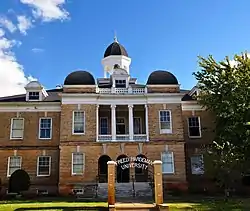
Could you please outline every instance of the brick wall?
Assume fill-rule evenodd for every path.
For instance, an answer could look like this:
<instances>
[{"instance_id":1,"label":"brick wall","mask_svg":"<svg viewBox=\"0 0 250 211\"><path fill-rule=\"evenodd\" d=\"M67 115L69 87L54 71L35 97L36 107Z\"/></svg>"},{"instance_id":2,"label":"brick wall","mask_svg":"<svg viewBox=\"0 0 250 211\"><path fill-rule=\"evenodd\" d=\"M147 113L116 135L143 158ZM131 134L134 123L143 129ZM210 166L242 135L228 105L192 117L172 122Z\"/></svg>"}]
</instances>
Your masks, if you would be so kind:
<instances>
[{"instance_id":1,"label":"brick wall","mask_svg":"<svg viewBox=\"0 0 250 211\"><path fill-rule=\"evenodd\" d=\"M160 87L154 86L147 86L147 92L150 93L178 93L180 92L180 88L175 86L173 87L167 86L163 87L165 86L158 86Z\"/></svg>"},{"instance_id":2,"label":"brick wall","mask_svg":"<svg viewBox=\"0 0 250 211\"><path fill-rule=\"evenodd\" d=\"M84 111L85 113L85 134L83 135L73 135L72 132L72 123L73 111L78 111L78 105L62 105L61 108L61 122L60 139L61 143L66 142L76 141L87 142L91 142L96 141L96 105L81 105L80 107L80 111Z\"/></svg>"},{"instance_id":3,"label":"brick wall","mask_svg":"<svg viewBox=\"0 0 250 211\"><path fill-rule=\"evenodd\" d=\"M65 88L64 86L63 91L65 93L96 93L96 88L95 86L93 87L84 87L78 88L80 87L76 88Z\"/></svg>"},{"instance_id":4,"label":"brick wall","mask_svg":"<svg viewBox=\"0 0 250 211\"><path fill-rule=\"evenodd\" d=\"M165 105L161 104L149 104L148 107L148 117L149 135L149 139L153 141L154 140L179 140L183 141L184 140L183 131L183 125L182 114L181 105L179 104L169 104ZM164 109L171 110L172 120L172 134L160 134L159 117L159 111L162 110L166 110Z\"/></svg>"},{"instance_id":5,"label":"brick wall","mask_svg":"<svg viewBox=\"0 0 250 211\"><path fill-rule=\"evenodd\" d=\"M139 143L124 143L124 145L120 143L114 143L110 144L108 143L104 146L100 143L86 143L81 145L80 146L79 151L85 153L85 161L86 165L84 175L76 176L72 176L71 173L72 169L71 168L72 152L76 152L78 146L61 146L60 167L60 192L65 194L69 193L74 184L81 183L95 183L95 180L98 173L98 160L101 155L105 154L109 156L112 160L117 160L117 156L124 154L130 157L134 157L140 154L139 149ZM167 182L186 183L185 160L184 143L178 143L171 141L167 142L160 141L156 143L154 142L144 143L142 147L142 152L146 157L152 161L157 160L161 160L161 153L164 152L166 143L168 146L168 150L174 152L175 174L164 174L163 179ZM134 169L130 169L130 175L133 175ZM105 149L106 153L104 153L104 147Z\"/></svg>"},{"instance_id":6,"label":"brick wall","mask_svg":"<svg viewBox=\"0 0 250 211\"><path fill-rule=\"evenodd\" d=\"M185 137L186 145L185 149L186 157L186 163L187 179L189 183L189 187L193 190L198 190L203 191L204 188L208 188L208 190L210 185L211 187L211 179L210 182L205 174L198 175L192 174L191 165L191 157L195 155L199 155L204 153L203 145L208 144L212 142L214 136L214 132L213 131L215 127L214 118L213 114L210 112L204 110L202 111L183 111L184 137ZM196 116L200 117L201 131L201 138L190 138L188 134L188 117L192 117L193 115Z\"/></svg>"},{"instance_id":7,"label":"brick wall","mask_svg":"<svg viewBox=\"0 0 250 211\"><path fill-rule=\"evenodd\" d=\"M45 112L21 112L19 113L19 117L24 118L24 134L23 139L19 140L10 140L11 124L11 118L13 118L17 117L17 113L15 112L1 112L0 115L0 124L2 127L0 131L0 147L3 146L58 146L59 144L60 130L60 112L47 112L47 117L51 117L53 126L52 127L52 139L46 140L40 140L39 137L39 118L44 117L45 117Z\"/></svg>"},{"instance_id":8,"label":"brick wall","mask_svg":"<svg viewBox=\"0 0 250 211\"><path fill-rule=\"evenodd\" d=\"M192 111L182 111L182 115L184 128L184 137L186 142L199 143L211 143L211 142L213 139L214 135L213 130L215 129L215 125L214 121L215 121L213 114L210 112L204 110L202 111L194 111L192 114ZM188 118L194 116L200 117L201 129L201 133L202 137L200 138L189 138L188 133Z\"/></svg>"},{"instance_id":9,"label":"brick wall","mask_svg":"<svg viewBox=\"0 0 250 211\"><path fill-rule=\"evenodd\" d=\"M45 155L47 156L51 156L51 172L50 176L42 176L37 177L37 160L38 156L42 156L44 152L44 151L43 147L38 149L18 149L16 153L17 156L21 156L22 158L22 164L21 168L27 172L29 174L32 186L46 188L46 186L54 186L54 188L56 188L58 183L59 161L59 150L57 149L45 149ZM5 187L9 187L8 186L9 177L7 177L8 159L9 156L14 156L14 149L16 148L11 149L10 148L6 149L0 149L0 177L2 181L2 183Z\"/></svg>"}]
</instances>

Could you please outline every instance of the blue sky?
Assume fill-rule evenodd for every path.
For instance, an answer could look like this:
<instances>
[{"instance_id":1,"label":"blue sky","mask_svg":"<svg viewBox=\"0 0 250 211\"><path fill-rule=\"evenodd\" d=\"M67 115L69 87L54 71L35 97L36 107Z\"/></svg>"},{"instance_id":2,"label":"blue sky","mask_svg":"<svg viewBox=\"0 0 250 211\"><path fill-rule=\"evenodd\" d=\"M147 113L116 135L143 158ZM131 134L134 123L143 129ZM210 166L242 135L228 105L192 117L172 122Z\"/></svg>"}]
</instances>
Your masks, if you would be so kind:
<instances>
[{"instance_id":1,"label":"blue sky","mask_svg":"<svg viewBox=\"0 0 250 211\"><path fill-rule=\"evenodd\" d=\"M47 4L42 0L7 0L1 1L0 12L0 30L4 30L4 34L0 40L0 79L1 84L10 83L8 94L18 93L29 76L36 78L47 88L53 88L58 84L62 84L66 75L77 69L89 70L95 77L103 77L103 69L100 61L106 48L113 40L115 30L119 41L124 46L132 60L130 74L138 78L138 82L145 83L150 72L159 69L166 69L176 75L182 88L190 89L196 82L191 73L198 70L197 55L206 56L212 54L218 61L226 56L232 56L236 53L250 50L250 28L249 24L250 16L249 10L250 6L250 1L246 0L237 1L231 0L214 0L206 1L194 0L190 1L184 0L160 0L156 1L128 0L124 1L118 0L110 0L106 1L94 0L47 0ZM1 58L1 42L4 38L8 40L14 40L15 44L8 46L7 51L12 53L11 58L7 58L11 62L15 62L14 66L9 63L4 66L6 58ZM23 24L23 29L17 16L24 16L32 25ZM11 21L17 29L13 31L9 30L3 19ZM13 76L20 77L11 82ZM21 88L15 89L16 82ZM16 68L17 74L10 68Z\"/></svg>"}]
</instances>

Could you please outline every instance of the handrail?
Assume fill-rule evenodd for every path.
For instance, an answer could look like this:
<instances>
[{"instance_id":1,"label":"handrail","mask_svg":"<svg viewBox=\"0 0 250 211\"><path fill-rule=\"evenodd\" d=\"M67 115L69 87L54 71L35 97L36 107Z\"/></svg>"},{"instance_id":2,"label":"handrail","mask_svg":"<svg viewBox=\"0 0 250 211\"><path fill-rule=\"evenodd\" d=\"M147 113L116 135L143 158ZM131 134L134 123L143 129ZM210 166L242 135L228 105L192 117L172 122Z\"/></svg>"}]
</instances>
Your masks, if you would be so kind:
<instances>
[{"instance_id":1,"label":"handrail","mask_svg":"<svg viewBox=\"0 0 250 211\"><path fill-rule=\"evenodd\" d=\"M98 187L99 179L99 175L96 175L96 179L95 190L95 197L98 198Z\"/></svg>"},{"instance_id":2,"label":"handrail","mask_svg":"<svg viewBox=\"0 0 250 211\"><path fill-rule=\"evenodd\" d=\"M134 198L136 194L135 193L135 179L133 175L131 176L132 178L132 192Z\"/></svg>"}]
</instances>

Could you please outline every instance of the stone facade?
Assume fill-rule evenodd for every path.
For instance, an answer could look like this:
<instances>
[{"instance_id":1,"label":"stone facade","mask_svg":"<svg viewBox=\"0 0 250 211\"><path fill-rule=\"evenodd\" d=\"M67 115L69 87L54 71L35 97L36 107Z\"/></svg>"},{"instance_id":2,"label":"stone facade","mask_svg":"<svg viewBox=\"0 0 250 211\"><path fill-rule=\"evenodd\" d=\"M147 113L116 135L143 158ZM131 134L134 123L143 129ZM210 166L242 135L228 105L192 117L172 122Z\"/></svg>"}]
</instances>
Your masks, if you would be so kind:
<instances>
[{"instance_id":1,"label":"stone facade","mask_svg":"<svg viewBox=\"0 0 250 211\"><path fill-rule=\"evenodd\" d=\"M10 157L21 157L21 165L13 166L29 175L32 190L43 189L50 193L58 193L62 195L69 195L75 191L79 193L92 196L97 192L103 196L107 193L107 161L112 160L129 159L123 168L117 164L116 171L117 188L120 193L131 193L132 183L136 183L135 193L141 196L145 196L153 190L153 167L149 164L142 170L129 166L141 160L163 160L163 184L165 189L177 188L185 191L196 176L192 175L190 159L195 153L199 154L201 145L210 142L212 137L213 116L201 108L193 98L193 90L182 90L175 76L167 71L155 71L149 76L146 84L136 84L136 78L130 77L129 68L131 60L123 48L121 56L111 50L120 46L115 40L115 48L109 47L102 62L106 76L108 72L110 77L95 79L88 71L74 71L65 78L63 87L50 90L44 90L43 86L37 81L30 82L25 88L27 94L0 98L0 178L2 182L4 192L9 186L9 175L7 175ZM201 131L201 137L193 138L188 135L190 129L187 119L194 116L199 117L199 121L195 123L195 130ZM23 130L23 139L10 139L10 133L14 130L17 135ZM49 174L41 176L37 173L40 168L44 171L45 167L50 169ZM11 119L16 117L24 119L24 125L17 121L13 127ZM44 121L42 131L40 118L51 118L52 122ZM37 162L39 156L49 156L46 161ZM39 139L40 134L48 138L51 133L51 138ZM130 162L132 157L139 159Z\"/></svg>"},{"instance_id":2,"label":"stone facade","mask_svg":"<svg viewBox=\"0 0 250 211\"><path fill-rule=\"evenodd\" d=\"M0 132L0 167L0 177L5 188L8 188L8 183L9 177L7 176L8 162L8 157L14 155L22 156L22 168L30 175L32 187L34 189L44 188L52 193L59 191L60 194L65 195L71 194L73 189L79 186L84 187L98 183L97 179L98 173L98 159L103 155L108 155L111 160L115 160L122 154L132 157L142 154L152 161L157 160L161 160L161 154L165 151L173 152L174 156L174 174L163 174L163 180L167 190L170 187L176 187L186 190L188 186L188 181L193 181L198 175L192 175L190 168L190 156L200 153L201 144L209 143L213 128L212 126L213 116L204 110L190 111L182 110L182 103L172 103L170 104L148 104L148 116L149 142L144 143L132 142L103 143L97 142L96 131L96 105L90 104L72 104L60 105L60 112L0 112L0 121L3 128ZM84 135L72 135L72 117L73 111L85 111L85 131ZM42 117L51 117L53 122L52 137L50 140L41 140L38 138L39 128L39 119ZM22 140L10 140L11 119L11 118L18 117L24 118L24 135ZM37 177L37 157L40 155L46 155L51 156L51 174L47 177ZM159 110L170 110L172 122L172 133L168 134L160 134L159 125ZM188 128L187 117L200 116L202 137L194 139L188 136ZM84 171L82 175L72 175L72 152L80 152L84 153L85 159ZM129 174L131 179L135 174L135 170L131 168ZM139 113L145 123L144 112L139 109ZM100 114L100 116L110 116L110 112ZM127 116L129 112L123 114Z\"/></svg>"}]
</instances>

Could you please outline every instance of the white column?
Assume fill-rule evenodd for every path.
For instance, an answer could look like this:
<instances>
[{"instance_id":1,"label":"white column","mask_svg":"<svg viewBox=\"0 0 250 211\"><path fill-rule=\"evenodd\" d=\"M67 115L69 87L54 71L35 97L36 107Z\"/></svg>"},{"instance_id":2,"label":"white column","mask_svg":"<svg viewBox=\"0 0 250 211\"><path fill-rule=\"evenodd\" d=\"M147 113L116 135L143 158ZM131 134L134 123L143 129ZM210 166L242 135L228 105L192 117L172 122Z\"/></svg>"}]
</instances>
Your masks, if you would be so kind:
<instances>
[{"instance_id":1,"label":"white column","mask_svg":"<svg viewBox=\"0 0 250 211\"><path fill-rule=\"evenodd\" d=\"M148 106L149 105L145 104L145 119L146 133L146 140L149 141L149 136L148 121Z\"/></svg>"},{"instance_id":2,"label":"white column","mask_svg":"<svg viewBox=\"0 0 250 211\"><path fill-rule=\"evenodd\" d=\"M133 121L133 105L128 105L129 111L129 139L132 140L133 140L134 132L133 128L134 130Z\"/></svg>"},{"instance_id":3,"label":"white column","mask_svg":"<svg viewBox=\"0 0 250 211\"><path fill-rule=\"evenodd\" d=\"M96 105L96 140L99 141L99 105Z\"/></svg>"},{"instance_id":4,"label":"white column","mask_svg":"<svg viewBox=\"0 0 250 211\"><path fill-rule=\"evenodd\" d=\"M111 132L112 136L112 140L115 141L116 139L116 105L111 105L111 119L112 123L111 124L112 128Z\"/></svg>"}]
</instances>

